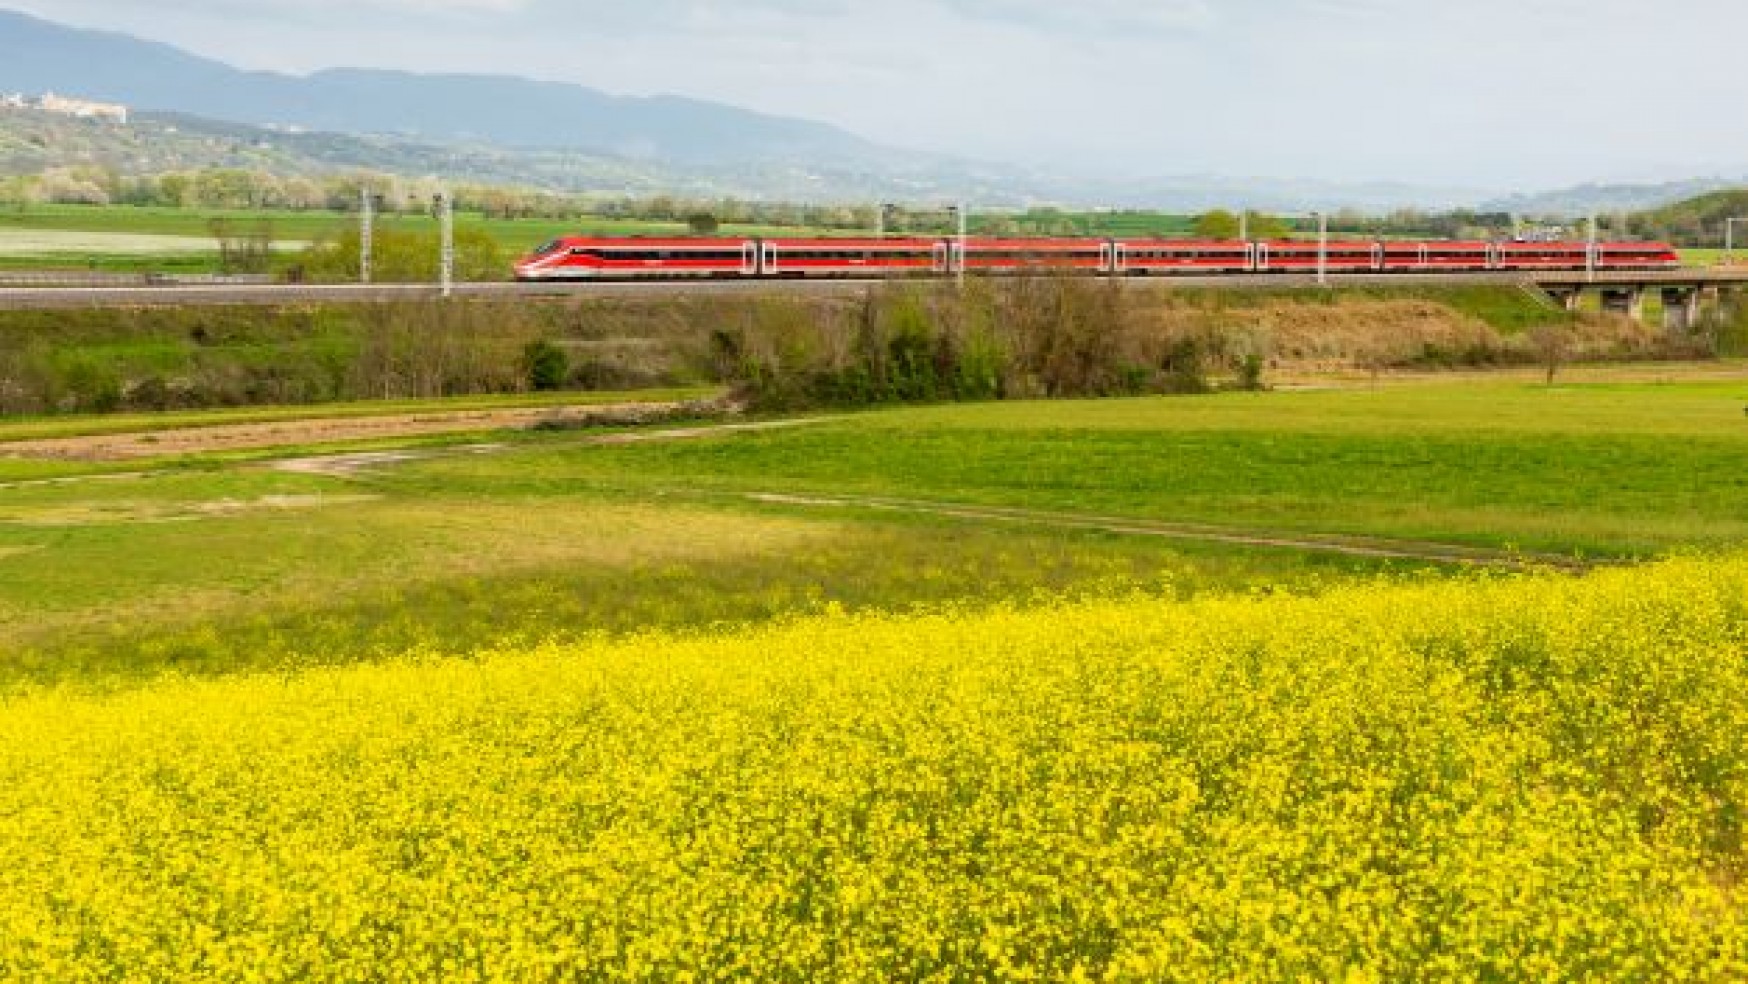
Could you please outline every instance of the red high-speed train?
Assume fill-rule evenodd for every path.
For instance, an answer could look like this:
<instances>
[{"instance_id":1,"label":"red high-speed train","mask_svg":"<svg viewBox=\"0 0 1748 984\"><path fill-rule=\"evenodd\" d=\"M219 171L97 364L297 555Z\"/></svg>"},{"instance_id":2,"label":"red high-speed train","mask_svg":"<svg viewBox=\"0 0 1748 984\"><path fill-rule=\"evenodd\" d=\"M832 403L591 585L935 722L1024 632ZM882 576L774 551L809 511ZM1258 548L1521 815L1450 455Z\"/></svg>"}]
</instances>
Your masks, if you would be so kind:
<instances>
[{"instance_id":1,"label":"red high-speed train","mask_svg":"<svg viewBox=\"0 0 1748 984\"><path fill-rule=\"evenodd\" d=\"M565 237L553 241L515 263L516 278L528 281L712 278L939 277L959 273L1008 274L1026 271L1055 271L1124 276L1315 273L1320 267L1337 274L1662 270L1680 267L1678 253L1667 243L1639 242L1346 241L1227 241L1164 239L1026 238L871 238L621 238Z\"/></svg>"}]
</instances>

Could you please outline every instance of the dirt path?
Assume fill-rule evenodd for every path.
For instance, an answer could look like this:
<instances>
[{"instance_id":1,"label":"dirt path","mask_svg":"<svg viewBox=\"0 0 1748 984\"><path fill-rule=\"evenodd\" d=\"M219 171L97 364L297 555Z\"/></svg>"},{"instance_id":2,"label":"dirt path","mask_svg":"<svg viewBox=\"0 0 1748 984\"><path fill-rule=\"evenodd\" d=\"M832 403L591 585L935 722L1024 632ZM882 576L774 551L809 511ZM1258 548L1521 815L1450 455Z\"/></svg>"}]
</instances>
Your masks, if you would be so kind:
<instances>
[{"instance_id":1,"label":"dirt path","mask_svg":"<svg viewBox=\"0 0 1748 984\"><path fill-rule=\"evenodd\" d=\"M280 446L514 430L638 424L658 422L691 412L725 412L720 406L674 402L656 402L414 413L363 417L297 420L184 428L137 433L30 440L0 443L0 456L86 461L114 461L197 453L264 449Z\"/></svg>"},{"instance_id":2,"label":"dirt path","mask_svg":"<svg viewBox=\"0 0 1748 984\"><path fill-rule=\"evenodd\" d=\"M0 482L0 490L7 490L65 486L101 482L135 481L163 476L170 473L162 470L153 471L136 471L65 476Z\"/></svg>"},{"instance_id":3,"label":"dirt path","mask_svg":"<svg viewBox=\"0 0 1748 984\"><path fill-rule=\"evenodd\" d=\"M1598 564L1560 555L1523 553L1430 542L1340 535L1212 527L1198 524L1162 522L1121 517L886 498L805 496L761 492L747 497L760 503L815 508L864 509L921 514L952 518L1088 530L1115 534L1288 549L1369 558L1410 560L1453 565L1517 570L1541 567L1580 573Z\"/></svg>"}]
</instances>

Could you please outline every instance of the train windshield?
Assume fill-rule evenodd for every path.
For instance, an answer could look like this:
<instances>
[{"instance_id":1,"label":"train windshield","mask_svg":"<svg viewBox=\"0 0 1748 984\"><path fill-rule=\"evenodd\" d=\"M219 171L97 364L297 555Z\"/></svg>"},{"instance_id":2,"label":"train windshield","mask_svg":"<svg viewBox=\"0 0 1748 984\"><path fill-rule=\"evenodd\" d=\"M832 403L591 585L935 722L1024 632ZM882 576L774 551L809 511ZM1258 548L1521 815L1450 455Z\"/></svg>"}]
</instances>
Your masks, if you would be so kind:
<instances>
[{"instance_id":1,"label":"train windshield","mask_svg":"<svg viewBox=\"0 0 1748 984\"><path fill-rule=\"evenodd\" d=\"M534 251L533 256L545 256L558 251L562 248L562 243L558 240L553 240L543 245Z\"/></svg>"}]
</instances>

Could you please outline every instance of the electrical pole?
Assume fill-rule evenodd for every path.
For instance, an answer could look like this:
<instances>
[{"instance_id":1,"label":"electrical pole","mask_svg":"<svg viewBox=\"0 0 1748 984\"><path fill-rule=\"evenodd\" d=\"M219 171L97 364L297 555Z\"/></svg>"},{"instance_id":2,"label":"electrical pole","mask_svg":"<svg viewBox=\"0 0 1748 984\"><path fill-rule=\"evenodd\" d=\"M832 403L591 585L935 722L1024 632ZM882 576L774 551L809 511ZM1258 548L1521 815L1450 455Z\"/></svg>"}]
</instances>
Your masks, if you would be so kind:
<instances>
[{"instance_id":1,"label":"electrical pole","mask_svg":"<svg viewBox=\"0 0 1748 984\"><path fill-rule=\"evenodd\" d=\"M1239 213L1239 241L1249 242L1248 222L1249 218L1249 209L1242 209Z\"/></svg>"},{"instance_id":2,"label":"electrical pole","mask_svg":"<svg viewBox=\"0 0 1748 984\"><path fill-rule=\"evenodd\" d=\"M453 292L454 245L453 240L453 195L448 192L441 192L437 196L440 213L441 256L440 271L441 297L450 298Z\"/></svg>"},{"instance_id":3,"label":"electrical pole","mask_svg":"<svg viewBox=\"0 0 1748 984\"><path fill-rule=\"evenodd\" d=\"M1594 282L1596 278L1596 267L1598 244L1598 234L1597 219L1594 213L1588 219L1588 235L1586 255L1586 265L1587 281Z\"/></svg>"},{"instance_id":4,"label":"electrical pole","mask_svg":"<svg viewBox=\"0 0 1748 984\"><path fill-rule=\"evenodd\" d=\"M964 286L966 274L968 229L968 206L962 203L956 208L958 220L958 239L959 253L957 281L960 288Z\"/></svg>"},{"instance_id":5,"label":"electrical pole","mask_svg":"<svg viewBox=\"0 0 1748 984\"><path fill-rule=\"evenodd\" d=\"M361 219L359 256L360 268L360 283L368 285L372 280L374 205L374 196L368 187L361 187Z\"/></svg>"},{"instance_id":6,"label":"electrical pole","mask_svg":"<svg viewBox=\"0 0 1748 984\"><path fill-rule=\"evenodd\" d=\"M1318 283L1319 287L1328 287L1328 215L1323 212L1318 212L1319 226L1319 246L1317 271Z\"/></svg>"}]
</instances>

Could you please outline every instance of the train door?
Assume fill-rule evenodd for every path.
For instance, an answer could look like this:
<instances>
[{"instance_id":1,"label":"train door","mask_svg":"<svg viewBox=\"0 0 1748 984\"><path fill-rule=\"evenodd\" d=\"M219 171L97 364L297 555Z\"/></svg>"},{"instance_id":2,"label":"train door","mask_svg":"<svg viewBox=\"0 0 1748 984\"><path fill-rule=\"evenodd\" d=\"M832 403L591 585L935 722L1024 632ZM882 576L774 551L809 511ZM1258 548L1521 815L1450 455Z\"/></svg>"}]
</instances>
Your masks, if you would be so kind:
<instances>
[{"instance_id":1,"label":"train door","mask_svg":"<svg viewBox=\"0 0 1748 984\"><path fill-rule=\"evenodd\" d=\"M758 243L751 241L743 243L741 273L745 276L756 276L759 269Z\"/></svg>"},{"instance_id":2,"label":"train door","mask_svg":"<svg viewBox=\"0 0 1748 984\"><path fill-rule=\"evenodd\" d=\"M774 275L780 272L779 257L777 245L765 242L762 246L763 260L763 267L762 272L766 275Z\"/></svg>"},{"instance_id":3,"label":"train door","mask_svg":"<svg viewBox=\"0 0 1748 984\"><path fill-rule=\"evenodd\" d=\"M1254 266L1257 272L1267 272L1270 268L1270 250L1267 243L1258 243L1253 246L1255 251Z\"/></svg>"},{"instance_id":4,"label":"train door","mask_svg":"<svg viewBox=\"0 0 1748 984\"><path fill-rule=\"evenodd\" d=\"M1108 242L1101 245L1101 272L1120 274L1127 270L1127 251L1123 243Z\"/></svg>"},{"instance_id":5,"label":"train door","mask_svg":"<svg viewBox=\"0 0 1748 984\"><path fill-rule=\"evenodd\" d=\"M951 273L961 273L967 270L967 258L964 244L958 240L947 243L948 257L947 270Z\"/></svg>"},{"instance_id":6,"label":"train door","mask_svg":"<svg viewBox=\"0 0 1748 984\"><path fill-rule=\"evenodd\" d=\"M1383 271L1385 262L1385 245L1381 242L1374 242L1372 246L1371 266L1374 271Z\"/></svg>"},{"instance_id":7,"label":"train door","mask_svg":"<svg viewBox=\"0 0 1748 984\"><path fill-rule=\"evenodd\" d=\"M946 242L936 242L933 246L933 269L936 274L944 275L950 272L949 265L949 251Z\"/></svg>"}]
</instances>

